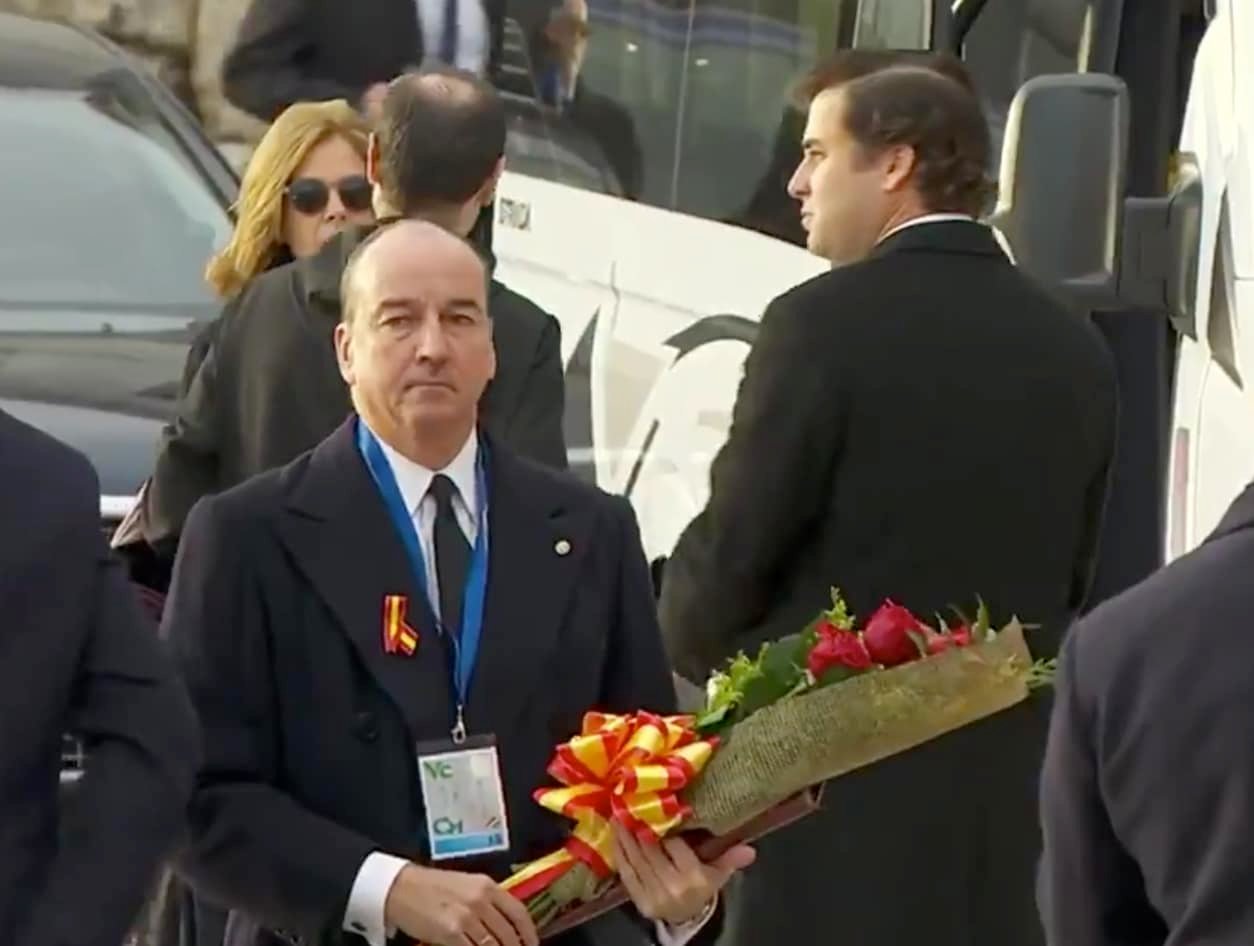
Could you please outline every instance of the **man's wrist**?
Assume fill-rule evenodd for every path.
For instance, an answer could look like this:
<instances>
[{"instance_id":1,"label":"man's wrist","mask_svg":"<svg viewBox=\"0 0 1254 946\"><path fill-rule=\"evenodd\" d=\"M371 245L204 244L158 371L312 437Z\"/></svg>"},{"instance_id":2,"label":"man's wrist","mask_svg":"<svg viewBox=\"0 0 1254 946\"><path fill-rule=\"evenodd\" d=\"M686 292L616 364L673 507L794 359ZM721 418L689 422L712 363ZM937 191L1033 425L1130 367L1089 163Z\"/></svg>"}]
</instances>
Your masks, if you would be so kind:
<instances>
[{"instance_id":1,"label":"man's wrist","mask_svg":"<svg viewBox=\"0 0 1254 946\"><path fill-rule=\"evenodd\" d=\"M703 929L713 916L717 908L719 900L716 894L697 915L688 920L675 924L659 921L655 924L658 943L662 946L684 946Z\"/></svg>"},{"instance_id":2,"label":"man's wrist","mask_svg":"<svg viewBox=\"0 0 1254 946\"><path fill-rule=\"evenodd\" d=\"M343 923L343 930L363 936L371 946L384 946L389 935L386 907L389 895L396 879L409 861L376 850L368 855L359 870L350 893Z\"/></svg>"}]
</instances>

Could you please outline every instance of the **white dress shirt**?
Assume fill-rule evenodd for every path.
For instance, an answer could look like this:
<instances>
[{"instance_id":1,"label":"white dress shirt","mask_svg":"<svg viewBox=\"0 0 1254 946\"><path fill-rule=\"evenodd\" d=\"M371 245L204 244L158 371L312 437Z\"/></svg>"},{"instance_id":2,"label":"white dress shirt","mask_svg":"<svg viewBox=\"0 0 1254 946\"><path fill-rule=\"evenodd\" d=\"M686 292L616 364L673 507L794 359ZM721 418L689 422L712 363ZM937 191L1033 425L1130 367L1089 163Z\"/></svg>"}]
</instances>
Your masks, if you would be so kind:
<instances>
[{"instance_id":1,"label":"white dress shirt","mask_svg":"<svg viewBox=\"0 0 1254 946\"><path fill-rule=\"evenodd\" d=\"M970 215L958 213L932 213L920 216L896 226L881 237L879 243L883 242L892 236L908 228L933 223L962 221L969 222L977 222Z\"/></svg>"},{"instance_id":2,"label":"white dress shirt","mask_svg":"<svg viewBox=\"0 0 1254 946\"><path fill-rule=\"evenodd\" d=\"M458 38L454 65L480 75L485 75L488 61L490 37L489 25L481 0L458 0ZM422 36L424 58L434 60L440 59L445 7L445 0L415 0Z\"/></svg>"},{"instance_id":3,"label":"white dress shirt","mask_svg":"<svg viewBox=\"0 0 1254 946\"><path fill-rule=\"evenodd\" d=\"M882 237L879 242L883 242L893 235L905 229L915 226L933 223L959 221L980 222L968 215L957 213L936 213L921 216L897 226ZM1012 249L1005 237L996 227L989 226L992 235L1007 258L1013 264L1017 262Z\"/></svg>"},{"instance_id":4,"label":"white dress shirt","mask_svg":"<svg viewBox=\"0 0 1254 946\"><path fill-rule=\"evenodd\" d=\"M473 432L460 451L444 469L433 471L409 460L376 436L383 453L395 477L402 500L414 523L423 554L427 599L438 619L440 601L434 551L435 498L428 493L431 482L438 473L446 475L456 487L453 506L456 519L471 546L475 545L478 529L477 502L487 501L476 496L477 488L478 437ZM363 936L371 946L384 946L391 933L385 926L386 899L398 874L409 862L404 859L377 850L368 855L359 870L350 893L342 929ZM673 929L659 923L657 929L660 946L684 946L708 920L713 911L713 905L696 921Z\"/></svg>"}]
</instances>

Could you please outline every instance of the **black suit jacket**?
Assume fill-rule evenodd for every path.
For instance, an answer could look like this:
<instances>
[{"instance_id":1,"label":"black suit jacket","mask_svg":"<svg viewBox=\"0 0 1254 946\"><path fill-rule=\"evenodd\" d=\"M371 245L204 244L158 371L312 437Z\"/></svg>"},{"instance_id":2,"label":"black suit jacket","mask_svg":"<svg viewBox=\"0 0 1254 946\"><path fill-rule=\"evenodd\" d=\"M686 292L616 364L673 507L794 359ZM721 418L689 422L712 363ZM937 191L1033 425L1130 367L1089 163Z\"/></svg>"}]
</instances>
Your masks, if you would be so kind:
<instances>
[{"instance_id":1,"label":"black suit jacket","mask_svg":"<svg viewBox=\"0 0 1254 946\"><path fill-rule=\"evenodd\" d=\"M140 907L159 860L178 831L198 760L196 722L189 702L119 566L111 561L99 526L98 483L88 460L73 450L0 412L0 699L0 941L21 946L118 946ZM68 731L82 736L89 754L85 773L72 789L65 812L58 801L62 737Z\"/></svg>"},{"instance_id":2,"label":"black suit jacket","mask_svg":"<svg viewBox=\"0 0 1254 946\"><path fill-rule=\"evenodd\" d=\"M1040 891L1043 917L1050 946L1234 946L1254 942L1254 731L1254 672L1250 659L1250 616L1254 609L1254 488L1246 488L1213 535L1201 547L1094 612L1072 630L1064 646L1056 686L1057 693L1041 787L1041 811L1045 842Z\"/></svg>"},{"instance_id":3,"label":"black suit jacket","mask_svg":"<svg viewBox=\"0 0 1254 946\"><path fill-rule=\"evenodd\" d=\"M141 518L144 539L161 560L171 561L187 514L200 497L236 485L248 477L284 465L331 434L350 412L350 400L335 359L332 336L340 315L339 281L346 259L367 230L354 230L337 235L316 255L260 274L227 306L208 351L181 400L176 420L165 430ZM519 453L560 468L567 466L562 420L565 396L558 320L495 280L489 294L498 371L479 405L485 428Z\"/></svg>"},{"instance_id":4,"label":"black suit jacket","mask_svg":"<svg viewBox=\"0 0 1254 946\"><path fill-rule=\"evenodd\" d=\"M370 85L387 81L422 62L424 45L415 0L252 0L240 25L236 40L223 61L222 72L224 95L236 106L268 123L294 102L344 98L356 106ZM493 76L500 62L503 45L505 0L483 0L489 28L488 74Z\"/></svg>"},{"instance_id":5,"label":"black suit jacket","mask_svg":"<svg viewBox=\"0 0 1254 946\"><path fill-rule=\"evenodd\" d=\"M980 594L996 618L1042 623L1029 642L1045 656L1084 599L1091 577L1115 434L1115 378L1109 353L1088 320L1065 310L1009 263L988 228L969 222L937 222L908 228L884 241L869 259L816 277L771 302L745 367L728 441L712 465L710 502L682 536L664 574L660 613L670 652L680 670L696 679L733 651L798 631L829 605L834 584L863 618L888 597L926 618L955 606L971 612ZM746 881L740 943L810 941L821 936L827 913L815 907L834 889L847 903L876 903L886 889L910 890L911 910L869 910L841 916L842 937L861 946L927 941L934 946L1024 946L1039 937L1032 892L1036 842L1035 774L1044 742L1046 715L1035 703L829 785L824 812L761 845L761 860ZM984 805L949 804L941 815L919 793L937 799L988 798Z\"/></svg>"},{"instance_id":6,"label":"black suit jacket","mask_svg":"<svg viewBox=\"0 0 1254 946\"><path fill-rule=\"evenodd\" d=\"M391 521L357 450L350 421L309 455L196 506L181 546L164 620L207 731L207 759L192 806L191 840L179 863L200 897L231 905L258 926L279 929L304 942L357 941L339 931L353 879L369 851L382 850L423 862L427 853L413 744L447 737L453 723L443 648ZM587 709L674 711L675 696L652 605L651 587L634 516L626 501L516 457L492 443L489 470L489 584L481 650L465 715L471 732L496 734L514 845L508 855L454 866L505 876L513 863L545 853L559 845L570 824L536 806L530 792L551 782L544 770L556 745L576 733ZM383 595L405 593L420 642L412 658L384 654L381 627ZM266 942L268 934L236 918L231 943ZM572 551L562 556L554 548L564 538Z\"/></svg>"}]
</instances>

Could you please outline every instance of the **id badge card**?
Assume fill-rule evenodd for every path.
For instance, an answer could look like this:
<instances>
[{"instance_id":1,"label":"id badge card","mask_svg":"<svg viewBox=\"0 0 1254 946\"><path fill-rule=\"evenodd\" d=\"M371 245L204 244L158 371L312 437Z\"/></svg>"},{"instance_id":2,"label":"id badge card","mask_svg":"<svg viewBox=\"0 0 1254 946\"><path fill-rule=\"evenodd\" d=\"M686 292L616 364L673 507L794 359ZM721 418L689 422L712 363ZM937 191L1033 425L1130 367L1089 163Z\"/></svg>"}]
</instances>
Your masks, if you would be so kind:
<instances>
[{"instance_id":1,"label":"id badge card","mask_svg":"<svg viewBox=\"0 0 1254 946\"><path fill-rule=\"evenodd\" d=\"M493 737L477 735L459 744L448 742L419 745L416 749L431 857L433 861L471 857L508 850L511 845L497 751Z\"/></svg>"}]
</instances>

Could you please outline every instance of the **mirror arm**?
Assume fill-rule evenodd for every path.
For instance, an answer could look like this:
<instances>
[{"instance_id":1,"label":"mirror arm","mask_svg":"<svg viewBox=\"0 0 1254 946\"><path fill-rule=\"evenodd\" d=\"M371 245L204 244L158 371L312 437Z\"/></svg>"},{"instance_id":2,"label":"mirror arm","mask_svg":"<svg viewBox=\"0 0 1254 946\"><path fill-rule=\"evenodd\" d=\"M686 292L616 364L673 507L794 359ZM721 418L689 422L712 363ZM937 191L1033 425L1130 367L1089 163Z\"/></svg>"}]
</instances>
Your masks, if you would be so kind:
<instances>
[{"instance_id":1,"label":"mirror arm","mask_svg":"<svg viewBox=\"0 0 1254 946\"><path fill-rule=\"evenodd\" d=\"M1120 307L1166 310L1176 331L1196 338L1195 298L1198 282L1198 250L1201 235L1202 185L1200 169L1193 155L1179 155L1176 179L1169 193L1161 197L1130 197L1125 199L1120 246L1117 296Z\"/></svg>"},{"instance_id":2,"label":"mirror arm","mask_svg":"<svg viewBox=\"0 0 1254 946\"><path fill-rule=\"evenodd\" d=\"M956 54L960 53L967 36L986 5L987 0L954 0L952 7L951 47L950 51Z\"/></svg>"}]
</instances>

